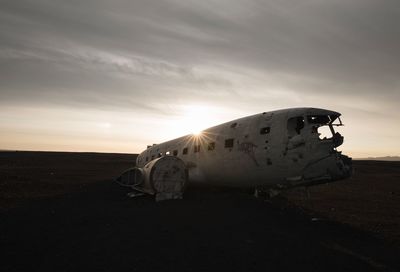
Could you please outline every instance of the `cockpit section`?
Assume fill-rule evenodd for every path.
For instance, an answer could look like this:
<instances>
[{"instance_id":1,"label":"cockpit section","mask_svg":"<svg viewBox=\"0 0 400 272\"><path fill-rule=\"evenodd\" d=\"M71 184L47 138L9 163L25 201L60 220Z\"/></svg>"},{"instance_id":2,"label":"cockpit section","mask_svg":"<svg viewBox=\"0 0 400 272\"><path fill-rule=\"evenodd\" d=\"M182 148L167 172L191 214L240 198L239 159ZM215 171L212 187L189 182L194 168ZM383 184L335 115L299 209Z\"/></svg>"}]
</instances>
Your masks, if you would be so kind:
<instances>
[{"instance_id":1,"label":"cockpit section","mask_svg":"<svg viewBox=\"0 0 400 272\"><path fill-rule=\"evenodd\" d=\"M313 111L304 112L298 115L293 114L287 118L287 144L283 154L286 158L287 164L289 169L302 174L302 176L296 176L298 182L304 183L327 182L347 177L351 174L351 159L341 154L336 148L343 144L344 137L334 129L343 125L342 121L340 118L340 113L325 110L313 109ZM292 180L295 175L287 178Z\"/></svg>"},{"instance_id":2,"label":"cockpit section","mask_svg":"<svg viewBox=\"0 0 400 272\"><path fill-rule=\"evenodd\" d=\"M335 131L334 127L343 126L343 124L339 116L340 115L318 114L313 115L297 116L288 118L287 125L287 134L289 142L292 141L299 141L299 138L309 138L307 136L311 135L310 139L311 138L317 138L321 141L328 142L328 141L333 143L334 147L340 146L343 142L343 138L340 133Z\"/></svg>"}]
</instances>

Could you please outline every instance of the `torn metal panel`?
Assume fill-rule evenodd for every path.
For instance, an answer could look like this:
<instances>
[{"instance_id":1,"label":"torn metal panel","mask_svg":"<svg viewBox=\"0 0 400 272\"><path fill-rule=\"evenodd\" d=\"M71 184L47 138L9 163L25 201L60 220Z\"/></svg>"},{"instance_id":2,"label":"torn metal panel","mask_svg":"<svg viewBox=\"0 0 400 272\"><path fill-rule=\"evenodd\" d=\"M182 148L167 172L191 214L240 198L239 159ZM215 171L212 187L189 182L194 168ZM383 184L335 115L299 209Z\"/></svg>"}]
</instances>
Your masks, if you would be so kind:
<instances>
[{"instance_id":1,"label":"torn metal panel","mask_svg":"<svg viewBox=\"0 0 400 272\"><path fill-rule=\"evenodd\" d=\"M343 125L339 112L315 108L294 108L270 112L266 112L238 119L203 130L199 135L188 135L156 145L150 146L137 157L137 168L127 171L120 179L120 183L139 191L154 195L160 200L165 199L180 198L184 187L178 180L185 183L179 176L185 172L190 182L235 187L256 187L282 190L298 186L306 186L348 178L352 173L351 158L341 154L337 149L344 141L344 137L336 130ZM178 174L172 174L171 170L176 163L178 167Z\"/></svg>"}]
</instances>

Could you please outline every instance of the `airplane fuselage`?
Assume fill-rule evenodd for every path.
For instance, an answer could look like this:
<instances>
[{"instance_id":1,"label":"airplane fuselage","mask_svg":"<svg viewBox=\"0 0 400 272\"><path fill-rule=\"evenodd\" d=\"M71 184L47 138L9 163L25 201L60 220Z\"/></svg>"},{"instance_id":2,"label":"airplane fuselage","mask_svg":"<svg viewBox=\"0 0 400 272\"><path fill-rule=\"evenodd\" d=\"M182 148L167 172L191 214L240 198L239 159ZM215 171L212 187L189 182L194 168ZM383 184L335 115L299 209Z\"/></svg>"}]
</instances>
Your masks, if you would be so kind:
<instances>
[{"instance_id":1,"label":"airplane fuselage","mask_svg":"<svg viewBox=\"0 0 400 272\"><path fill-rule=\"evenodd\" d=\"M150 146L137 157L136 167L143 167L151 161L159 157L168 156L175 156L184 162L189 171L189 182L196 182L211 183L217 185L241 187L270 186L278 185L284 187L288 187L327 182L348 177L351 173L351 159L343 155L335 149L343 142L343 137L334 131L333 125L342 125L339 117L340 113L323 109L309 108L294 108L257 114L235 120L203 130L199 135L188 135L159 144ZM320 138L320 127L330 128L332 136L324 139ZM332 124L339 119L340 124Z\"/></svg>"}]
</instances>

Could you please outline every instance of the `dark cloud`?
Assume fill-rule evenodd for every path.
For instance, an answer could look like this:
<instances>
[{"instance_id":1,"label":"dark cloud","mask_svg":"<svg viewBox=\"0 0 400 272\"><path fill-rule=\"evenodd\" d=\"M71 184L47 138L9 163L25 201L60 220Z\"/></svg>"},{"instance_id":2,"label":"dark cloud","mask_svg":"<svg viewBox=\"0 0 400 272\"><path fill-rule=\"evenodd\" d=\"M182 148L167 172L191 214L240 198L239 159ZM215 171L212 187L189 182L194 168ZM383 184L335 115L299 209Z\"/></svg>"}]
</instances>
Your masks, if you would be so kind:
<instances>
[{"instance_id":1,"label":"dark cloud","mask_svg":"<svg viewBox=\"0 0 400 272\"><path fill-rule=\"evenodd\" d=\"M283 98L275 95L277 90L283 90L301 97L288 103L310 103L307 97L328 98L347 97L351 99L357 98L395 107L400 95L399 87L400 55L400 6L397 1L340 0L336 1L148 1L82 1L27 0L23 1L3 1L0 15L0 103L51 103L95 107L133 108L148 111L160 108L160 104L203 100L212 103L259 103L260 97L270 98L269 104Z\"/></svg>"}]
</instances>

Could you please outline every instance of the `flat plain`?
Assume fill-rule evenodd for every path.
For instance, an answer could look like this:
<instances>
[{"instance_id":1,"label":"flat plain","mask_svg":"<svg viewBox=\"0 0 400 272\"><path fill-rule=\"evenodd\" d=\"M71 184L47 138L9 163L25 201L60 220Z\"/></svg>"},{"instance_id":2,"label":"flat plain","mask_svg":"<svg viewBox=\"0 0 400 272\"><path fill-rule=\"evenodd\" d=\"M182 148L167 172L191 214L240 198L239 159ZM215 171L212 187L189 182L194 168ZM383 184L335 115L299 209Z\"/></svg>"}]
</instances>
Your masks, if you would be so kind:
<instances>
[{"instance_id":1,"label":"flat plain","mask_svg":"<svg viewBox=\"0 0 400 272\"><path fill-rule=\"evenodd\" d=\"M87 269L101 271L207 271L211 270L254 271L306 269L310 271L346 271L350 270L377 271L396 271L400 269L400 162L354 161L354 175L350 179L309 188L309 194L300 189L289 191L270 201L255 198L249 190L189 185L183 200L156 202L150 197L129 198L125 195L130 191L112 182L113 178L134 164L136 154L42 152L0 152L0 249L2 253L0 271L73 271Z\"/></svg>"}]
</instances>

